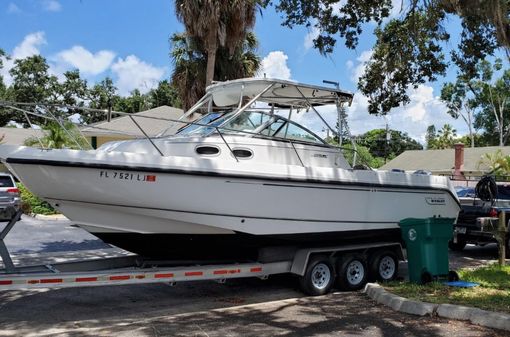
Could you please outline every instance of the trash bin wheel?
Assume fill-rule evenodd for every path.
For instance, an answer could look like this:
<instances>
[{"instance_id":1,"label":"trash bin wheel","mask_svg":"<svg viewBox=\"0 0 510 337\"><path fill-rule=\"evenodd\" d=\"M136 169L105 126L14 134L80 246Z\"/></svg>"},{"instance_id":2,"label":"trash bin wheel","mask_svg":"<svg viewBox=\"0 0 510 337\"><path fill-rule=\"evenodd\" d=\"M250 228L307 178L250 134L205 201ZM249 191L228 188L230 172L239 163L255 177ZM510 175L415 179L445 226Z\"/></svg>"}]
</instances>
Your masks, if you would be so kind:
<instances>
[{"instance_id":1,"label":"trash bin wheel","mask_svg":"<svg viewBox=\"0 0 510 337\"><path fill-rule=\"evenodd\" d=\"M458 273L456 271L450 270L448 274L448 282L455 282L460 280Z\"/></svg>"},{"instance_id":2,"label":"trash bin wheel","mask_svg":"<svg viewBox=\"0 0 510 337\"><path fill-rule=\"evenodd\" d=\"M399 263L398 258L394 251L386 249L374 252L370 259L369 268L369 279L383 282L387 282L396 279L398 272L398 265Z\"/></svg>"},{"instance_id":3,"label":"trash bin wheel","mask_svg":"<svg viewBox=\"0 0 510 337\"><path fill-rule=\"evenodd\" d=\"M427 271L423 271L421 275L421 284L427 284L432 282L433 281L433 277L431 273Z\"/></svg>"},{"instance_id":4,"label":"trash bin wheel","mask_svg":"<svg viewBox=\"0 0 510 337\"><path fill-rule=\"evenodd\" d=\"M335 281L335 273L332 264L326 256L313 256L309 261L304 275L300 277L300 286L302 291L306 294L312 296L324 295L324 294L328 293Z\"/></svg>"},{"instance_id":5,"label":"trash bin wheel","mask_svg":"<svg viewBox=\"0 0 510 337\"><path fill-rule=\"evenodd\" d=\"M453 251L461 251L465 248L466 244L466 242L462 241L453 242L453 240L450 240L448 243L448 248Z\"/></svg>"},{"instance_id":6,"label":"trash bin wheel","mask_svg":"<svg viewBox=\"0 0 510 337\"><path fill-rule=\"evenodd\" d=\"M366 260L364 256L360 254L348 254L339 260L337 269L338 273L337 276L338 282L340 289L350 291L358 290L363 288L367 282L367 267Z\"/></svg>"}]
</instances>

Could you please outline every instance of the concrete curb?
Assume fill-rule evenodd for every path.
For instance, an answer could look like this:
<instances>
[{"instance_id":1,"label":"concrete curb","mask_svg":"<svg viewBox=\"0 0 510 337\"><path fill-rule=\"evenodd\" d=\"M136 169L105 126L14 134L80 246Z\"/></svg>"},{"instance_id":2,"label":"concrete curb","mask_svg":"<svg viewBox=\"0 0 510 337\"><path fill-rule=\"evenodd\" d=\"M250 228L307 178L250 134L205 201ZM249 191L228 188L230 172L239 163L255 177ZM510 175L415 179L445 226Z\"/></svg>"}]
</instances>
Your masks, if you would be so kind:
<instances>
[{"instance_id":1,"label":"concrete curb","mask_svg":"<svg viewBox=\"0 0 510 337\"><path fill-rule=\"evenodd\" d=\"M40 220L69 220L62 214L46 215L38 214L33 214L33 218Z\"/></svg>"},{"instance_id":2,"label":"concrete curb","mask_svg":"<svg viewBox=\"0 0 510 337\"><path fill-rule=\"evenodd\" d=\"M410 300L393 294L388 292L378 284L374 283L368 283L363 292L378 303L391 307L394 310L410 314L422 316L436 316L444 318L469 321L474 324L486 327L510 331L510 315L496 312L492 312L470 307L448 304L435 304Z\"/></svg>"}]
</instances>

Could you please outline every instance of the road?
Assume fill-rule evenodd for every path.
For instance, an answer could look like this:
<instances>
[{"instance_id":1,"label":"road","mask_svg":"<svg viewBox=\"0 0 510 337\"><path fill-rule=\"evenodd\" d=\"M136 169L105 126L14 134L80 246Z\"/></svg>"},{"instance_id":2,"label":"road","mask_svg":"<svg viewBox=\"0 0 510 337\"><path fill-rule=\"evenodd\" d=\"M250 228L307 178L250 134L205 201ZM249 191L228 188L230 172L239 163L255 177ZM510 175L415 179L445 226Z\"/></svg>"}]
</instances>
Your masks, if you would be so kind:
<instances>
[{"instance_id":1,"label":"road","mask_svg":"<svg viewBox=\"0 0 510 337\"><path fill-rule=\"evenodd\" d=\"M180 283L174 287L164 284L156 284L90 288L76 288L52 290L0 292L0 336L220 336L341 336L508 336L510 333L480 327L458 321L427 317L419 317L395 312L388 308L377 304L360 292L337 292L321 297L304 297L296 288L295 279L291 276L277 276L265 281L257 279L232 280L224 284L209 282ZM98 256L110 254L123 254L120 250L106 248L103 243L66 221L42 221L25 217L16 227L7 240L7 244L20 260L41 262L80 256ZM481 248L469 247L467 253L452 256L453 263L464 265L478 265L477 254L485 260L495 259L495 247Z\"/></svg>"}]
</instances>

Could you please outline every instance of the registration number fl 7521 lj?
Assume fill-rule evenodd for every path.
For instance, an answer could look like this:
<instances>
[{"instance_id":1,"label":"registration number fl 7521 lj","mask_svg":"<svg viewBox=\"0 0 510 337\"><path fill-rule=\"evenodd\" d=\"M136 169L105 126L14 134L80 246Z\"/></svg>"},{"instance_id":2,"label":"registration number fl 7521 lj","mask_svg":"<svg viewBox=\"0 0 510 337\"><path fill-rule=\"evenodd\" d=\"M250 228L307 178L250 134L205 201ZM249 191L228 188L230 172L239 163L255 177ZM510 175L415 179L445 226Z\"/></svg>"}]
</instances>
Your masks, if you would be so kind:
<instances>
[{"instance_id":1,"label":"registration number fl 7521 lj","mask_svg":"<svg viewBox=\"0 0 510 337\"><path fill-rule=\"evenodd\" d=\"M156 175L151 175L135 173L127 172L111 171L101 170L99 173L99 178L106 179L112 179L129 181L148 182L156 182Z\"/></svg>"}]
</instances>

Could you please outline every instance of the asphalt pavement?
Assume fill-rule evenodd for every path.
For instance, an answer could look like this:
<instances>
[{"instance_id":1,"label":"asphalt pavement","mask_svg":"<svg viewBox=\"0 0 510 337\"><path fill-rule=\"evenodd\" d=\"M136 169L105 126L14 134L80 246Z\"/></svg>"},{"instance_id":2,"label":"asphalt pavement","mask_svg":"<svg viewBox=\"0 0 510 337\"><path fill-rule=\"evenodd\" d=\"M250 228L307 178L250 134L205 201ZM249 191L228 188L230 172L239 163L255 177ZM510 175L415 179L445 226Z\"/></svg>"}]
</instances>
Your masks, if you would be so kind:
<instances>
[{"instance_id":1,"label":"asphalt pavement","mask_svg":"<svg viewBox=\"0 0 510 337\"><path fill-rule=\"evenodd\" d=\"M229 280L225 285L209 281L180 283L173 287L165 284L73 288L53 290L23 291L0 291L0 336L274 336L463 336L510 336L509 332L494 330L473 325L461 321L441 319L436 317L419 317L397 312L376 303L360 292L337 292L321 297L305 297L298 291L295 278L288 275L269 277L269 280L247 279ZM5 241L18 262L26 263L32 261L40 263L95 256L113 256L126 253L118 249L113 249L65 220L51 221L24 217ZM497 248L489 247L468 247L466 252L452 254L451 261L455 266L474 266L496 259Z\"/></svg>"}]
</instances>

